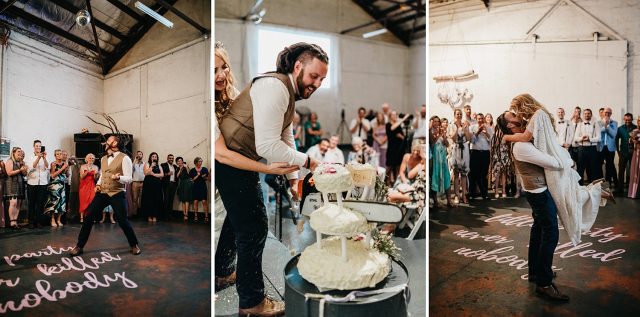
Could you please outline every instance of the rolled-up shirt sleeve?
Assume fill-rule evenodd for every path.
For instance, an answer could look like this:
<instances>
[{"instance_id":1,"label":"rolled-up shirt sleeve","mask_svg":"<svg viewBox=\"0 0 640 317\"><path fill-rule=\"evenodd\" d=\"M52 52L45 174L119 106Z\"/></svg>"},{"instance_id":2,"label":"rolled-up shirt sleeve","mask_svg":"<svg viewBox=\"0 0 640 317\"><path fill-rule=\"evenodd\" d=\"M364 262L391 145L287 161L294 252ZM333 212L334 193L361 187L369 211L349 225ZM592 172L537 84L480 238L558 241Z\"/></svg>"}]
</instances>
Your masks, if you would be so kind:
<instances>
[{"instance_id":1,"label":"rolled-up shirt sleeve","mask_svg":"<svg viewBox=\"0 0 640 317\"><path fill-rule=\"evenodd\" d=\"M132 171L133 167L131 159L127 156L125 154L125 156L122 161L122 166L123 174L120 176L118 181L122 184L127 184L132 182Z\"/></svg>"},{"instance_id":2,"label":"rolled-up shirt sleeve","mask_svg":"<svg viewBox=\"0 0 640 317\"><path fill-rule=\"evenodd\" d=\"M262 78L255 81L252 86L250 91L253 107L254 130L257 154L266 159L269 163L276 162L286 162L291 165L296 165L301 167L306 163L307 155L301 152L296 151L291 126L282 131L282 127L285 113L289 103L289 94L286 86L276 78ZM297 178L297 173L290 173L288 179Z\"/></svg>"}]
</instances>

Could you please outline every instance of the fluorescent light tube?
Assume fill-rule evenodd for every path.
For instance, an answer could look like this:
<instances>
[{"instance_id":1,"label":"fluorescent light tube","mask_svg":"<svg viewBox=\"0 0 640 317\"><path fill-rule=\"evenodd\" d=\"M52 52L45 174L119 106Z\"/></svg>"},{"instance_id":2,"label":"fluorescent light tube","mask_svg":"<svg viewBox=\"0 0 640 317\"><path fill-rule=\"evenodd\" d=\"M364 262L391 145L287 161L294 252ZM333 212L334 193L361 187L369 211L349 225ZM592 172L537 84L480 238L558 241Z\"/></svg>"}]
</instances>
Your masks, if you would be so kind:
<instances>
[{"instance_id":1,"label":"fluorescent light tube","mask_svg":"<svg viewBox=\"0 0 640 317\"><path fill-rule=\"evenodd\" d=\"M173 28L173 22L170 21L140 2L138 0L135 4L135 7L142 11L156 20L164 25L169 28Z\"/></svg>"},{"instance_id":2,"label":"fluorescent light tube","mask_svg":"<svg viewBox=\"0 0 640 317\"><path fill-rule=\"evenodd\" d=\"M366 33L361 36L364 38L369 38L377 36L383 34L387 32L387 29L385 28L383 28L381 29L369 32Z\"/></svg>"}]
</instances>

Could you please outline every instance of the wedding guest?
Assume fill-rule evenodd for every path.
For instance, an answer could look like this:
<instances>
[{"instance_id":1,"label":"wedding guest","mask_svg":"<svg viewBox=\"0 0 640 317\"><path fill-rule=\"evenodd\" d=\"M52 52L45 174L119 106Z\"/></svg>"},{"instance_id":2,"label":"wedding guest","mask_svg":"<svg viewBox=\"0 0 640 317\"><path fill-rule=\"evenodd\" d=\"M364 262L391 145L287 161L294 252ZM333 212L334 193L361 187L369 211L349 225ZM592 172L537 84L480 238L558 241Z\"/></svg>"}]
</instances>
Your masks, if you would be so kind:
<instances>
[{"instance_id":1,"label":"wedding guest","mask_svg":"<svg viewBox=\"0 0 640 317\"><path fill-rule=\"evenodd\" d=\"M163 200L164 210L164 215L165 220L169 220L171 216L173 209L173 203L177 188L177 179L175 175L178 167L174 163L174 154L168 154L166 162L161 164L161 168L163 172L164 176L162 179L162 185L164 201Z\"/></svg>"},{"instance_id":2,"label":"wedding guest","mask_svg":"<svg viewBox=\"0 0 640 317\"><path fill-rule=\"evenodd\" d=\"M583 121L578 124L574 136L574 142L578 142L578 150L577 171L581 178L579 184L583 186L584 180L583 176L586 168L587 177L589 182L596 180L601 178L602 170L598 158L597 145L601 140L601 128L598 120L592 120L592 113L590 109L584 109L583 114Z\"/></svg>"},{"instance_id":3,"label":"wedding guest","mask_svg":"<svg viewBox=\"0 0 640 317\"><path fill-rule=\"evenodd\" d=\"M446 136L446 132L441 125L441 119L437 116L430 117L431 127L429 130L429 143L432 148L433 158L432 156L431 190L434 195L433 197L434 203L433 207L438 209L437 194L446 194L447 205L449 208L453 207L450 194L451 178L449 171L447 159L447 153L448 141ZM412 142L417 145L412 147L412 153L404 156L410 155L406 161L407 169L409 169L411 161L411 157L416 149L421 161L409 170L406 176L408 180L415 173L414 169L423 170L425 161L421 153L421 148L425 144L421 144L418 138ZM400 173L401 178L404 178L404 172L401 165ZM402 163L405 164L404 158Z\"/></svg>"},{"instance_id":4,"label":"wedding guest","mask_svg":"<svg viewBox=\"0 0 640 317\"><path fill-rule=\"evenodd\" d=\"M345 163L345 159L344 154L340 148L338 148L339 140L339 136L335 135L334 135L330 137L329 142L329 149L328 149L326 154L325 155L325 162L330 163L340 164L344 164Z\"/></svg>"},{"instance_id":5,"label":"wedding guest","mask_svg":"<svg viewBox=\"0 0 640 317\"><path fill-rule=\"evenodd\" d=\"M376 116L373 127L373 148L379 155L379 167L386 167L386 153L388 146L387 142L386 125L384 114L383 112L379 112Z\"/></svg>"},{"instance_id":6,"label":"wedding guest","mask_svg":"<svg viewBox=\"0 0 640 317\"><path fill-rule=\"evenodd\" d=\"M581 113L582 111L580 107L575 107L571 118L569 122L569 127L568 131L567 140L571 141L570 144L569 151L572 159L577 165L578 157L578 151L580 144L574 140L575 135L578 125L582 122Z\"/></svg>"},{"instance_id":7,"label":"wedding guest","mask_svg":"<svg viewBox=\"0 0 640 317\"><path fill-rule=\"evenodd\" d=\"M62 226L61 217L66 211L66 200L65 185L67 178L68 163L62 160L63 156L61 150L57 149L54 151L55 161L50 164L51 165L50 169L51 181L48 187L49 196L45 206L45 213L50 214L51 216L51 226L53 227Z\"/></svg>"},{"instance_id":8,"label":"wedding guest","mask_svg":"<svg viewBox=\"0 0 640 317\"><path fill-rule=\"evenodd\" d=\"M383 113L384 119L384 120L385 125L388 121L388 120L390 113L390 105L387 103L383 103L381 106L381 112Z\"/></svg>"},{"instance_id":9,"label":"wedding guest","mask_svg":"<svg viewBox=\"0 0 640 317\"><path fill-rule=\"evenodd\" d=\"M618 124L616 120L611 119L612 111L611 107L605 107L602 113L602 119L600 122L600 141L597 145L597 149L600 155L600 160L599 165L601 170L603 161L605 164L605 181L609 182L610 188L617 188L617 175L614 163L616 148L615 140L618 129Z\"/></svg>"},{"instance_id":10,"label":"wedding guest","mask_svg":"<svg viewBox=\"0 0 640 317\"><path fill-rule=\"evenodd\" d=\"M386 133L388 141L388 144L386 156L386 160L387 170L386 168L388 186L395 183L405 150L404 145L405 134L402 128L402 122L408 117L406 116L399 120L396 111L391 111L389 118L389 121L386 125Z\"/></svg>"},{"instance_id":11,"label":"wedding guest","mask_svg":"<svg viewBox=\"0 0 640 317\"><path fill-rule=\"evenodd\" d=\"M463 122L468 122L470 126L478 123L477 121L477 117L472 112L471 106L470 104L466 104L463 108L464 112Z\"/></svg>"},{"instance_id":12,"label":"wedding guest","mask_svg":"<svg viewBox=\"0 0 640 317\"><path fill-rule=\"evenodd\" d=\"M209 221L208 214L209 212L207 200L208 192L206 181L209 176L209 172L207 168L202 166L203 161L201 157L196 157L194 160L195 167L191 169L189 175L193 182L192 197L193 201L194 213L195 211L194 221L198 221L198 203L201 202L203 209L205 213L205 223Z\"/></svg>"},{"instance_id":13,"label":"wedding guest","mask_svg":"<svg viewBox=\"0 0 640 317\"><path fill-rule=\"evenodd\" d=\"M141 204L141 199L140 201L145 175L144 168L145 164L143 160L143 151L137 151L136 154L135 159L133 162L133 170L132 174L133 176L133 180L131 184L131 191L132 203L130 212L132 216L136 216L138 214Z\"/></svg>"},{"instance_id":14,"label":"wedding guest","mask_svg":"<svg viewBox=\"0 0 640 317\"><path fill-rule=\"evenodd\" d=\"M25 185L23 176L27 175L28 168L25 164L24 159L25 155L23 150L18 147L13 147L10 157L4 165L7 177L5 178L4 187L4 193L3 200L8 204L9 208L8 212L10 221L10 227L14 229L20 229L17 222L21 204L25 197Z\"/></svg>"},{"instance_id":15,"label":"wedding guest","mask_svg":"<svg viewBox=\"0 0 640 317\"><path fill-rule=\"evenodd\" d=\"M295 144L297 149L301 149L302 147L302 140L301 142L302 136L302 127L300 124L300 116L298 112L295 112L294 117L292 123L292 127L294 139Z\"/></svg>"},{"instance_id":16,"label":"wedding guest","mask_svg":"<svg viewBox=\"0 0 640 317\"><path fill-rule=\"evenodd\" d=\"M310 114L309 121L304 122L305 138L305 150L316 144L320 141L324 132L321 128L321 126L318 121L318 117L317 113L313 112Z\"/></svg>"},{"instance_id":17,"label":"wedding guest","mask_svg":"<svg viewBox=\"0 0 640 317\"><path fill-rule=\"evenodd\" d=\"M319 143L318 143L310 148L306 151L306 154L312 158L322 162L325 162L325 157L330 145L330 141L326 138L322 138Z\"/></svg>"},{"instance_id":18,"label":"wedding guest","mask_svg":"<svg viewBox=\"0 0 640 317\"><path fill-rule=\"evenodd\" d=\"M41 140L34 140L33 145L33 154L25 158L25 164L28 168L27 179L28 214L29 224L29 228L33 228L36 226L41 227L40 219L43 215L44 207L48 193L47 187L49 183L49 163L46 156L47 155L46 151L41 151Z\"/></svg>"},{"instance_id":19,"label":"wedding guest","mask_svg":"<svg viewBox=\"0 0 640 317\"><path fill-rule=\"evenodd\" d=\"M364 107L360 107L357 112L357 116L351 122L349 126L349 130L352 134L352 139L359 136L365 143L367 140L367 133L371 130L371 125L369 121L365 117L366 113L366 109Z\"/></svg>"},{"instance_id":20,"label":"wedding guest","mask_svg":"<svg viewBox=\"0 0 640 317\"><path fill-rule=\"evenodd\" d=\"M469 129L470 125L469 121L462 121L463 115L462 110L458 109L454 109L454 120L449 128L448 134L452 141L452 145L450 159L450 165L452 166L454 183L454 203L458 204L461 199L464 203L468 203L467 194L468 175L470 171L470 155L469 146L472 135Z\"/></svg>"},{"instance_id":21,"label":"wedding guest","mask_svg":"<svg viewBox=\"0 0 640 317\"><path fill-rule=\"evenodd\" d=\"M416 111L416 115L414 119L413 127L415 131L413 137L413 139L421 139L426 140L426 132L427 128L426 123L427 122L426 117L426 105L422 104L420 111Z\"/></svg>"},{"instance_id":22,"label":"wedding guest","mask_svg":"<svg viewBox=\"0 0 640 317\"><path fill-rule=\"evenodd\" d=\"M630 139L633 144L633 152L631 161L630 166L630 175L628 191L628 198L638 198L638 189L640 182L640 116L638 116L637 121L637 128L632 131L630 135Z\"/></svg>"},{"instance_id":23,"label":"wedding guest","mask_svg":"<svg viewBox=\"0 0 640 317\"><path fill-rule=\"evenodd\" d=\"M358 137L354 137L352 140L352 151L348 154L347 163L353 162L361 164L365 164L368 163L375 167L378 166L377 160L378 153L366 144L362 139Z\"/></svg>"},{"instance_id":24,"label":"wedding guest","mask_svg":"<svg viewBox=\"0 0 640 317\"><path fill-rule=\"evenodd\" d=\"M494 123L492 115L490 113L486 113L485 116L485 121L486 125L492 128L494 128Z\"/></svg>"},{"instance_id":25,"label":"wedding guest","mask_svg":"<svg viewBox=\"0 0 640 317\"><path fill-rule=\"evenodd\" d=\"M177 157L176 160L177 166L176 179L178 179L177 194L179 201L180 201L183 213L183 221L186 222L188 221L188 216L189 206L193 200L192 196L192 192L193 182L189 174L189 168L185 163L183 157Z\"/></svg>"},{"instance_id":26,"label":"wedding guest","mask_svg":"<svg viewBox=\"0 0 640 317\"><path fill-rule=\"evenodd\" d=\"M157 216L161 214L163 205L162 178L164 174L158 163L159 158L157 152L153 152L149 155L147 163L144 166L144 170L145 176L142 188L141 199L141 214L145 217L147 217L148 222L157 222Z\"/></svg>"},{"instance_id":27,"label":"wedding guest","mask_svg":"<svg viewBox=\"0 0 640 317\"><path fill-rule=\"evenodd\" d=\"M510 145L503 140L504 133L499 129L495 129L490 145L491 149L490 173L493 177L495 182L495 198L500 198L499 189L502 188L502 198L507 198L507 188L506 190L507 179L512 179L514 174L513 165L510 153Z\"/></svg>"},{"instance_id":28,"label":"wedding guest","mask_svg":"<svg viewBox=\"0 0 640 317\"><path fill-rule=\"evenodd\" d=\"M111 205L109 205L103 209L102 214L102 219L98 222L101 224L105 222L106 220L106 215L108 214L110 219L110 223L115 224L116 222L114 219L114 213L113 209Z\"/></svg>"},{"instance_id":29,"label":"wedding guest","mask_svg":"<svg viewBox=\"0 0 640 317\"><path fill-rule=\"evenodd\" d=\"M486 124L482 113L477 113L476 118L478 123L471 126L470 131L472 135L471 143L470 172L469 188L470 198L475 198L476 186L480 191L480 195L482 199L488 199L488 188L487 180L490 157L490 141L494 132L493 128Z\"/></svg>"},{"instance_id":30,"label":"wedding guest","mask_svg":"<svg viewBox=\"0 0 640 317\"><path fill-rule=\"evenodd\" d=\"M627 112L624 116L624 124L619 127L617 133L615 141L617 154L619 158L618 169L618 185L616 189L616 194L620 196L624 196L624 185L629 185L630 171L630 160L631 162L634 147L633 145L633 141L630 136L632 131L638 128L637 126L633 124L633 115Z\"/></svg>"},{"instance_id":31,"label":"wedding guest","mask_svg":"<svg viewBox=\"0 0 640 317\"><path fill-rule=\"evenodd\" d=\"M565 120L565 111L561 106L557 111L556 130L558 134L558 143L563 147L569 151L569 148L572 143L573 137L572 133L569 131L571 126L570 122Z\"/></svg>"},{"instance_id":32,"label":"wedding guest","mask_svg":"<svg viewBox=\"0 0 640 317\"><path fill-rule=\"evenodd\" d=\"M80 223L83 223L86 215L88 211L89 206L95 196L95 184L99 176L99 170L98 166L94 164L95 162L95 155L90 153L85 156L85 161L86 163L81 166L80 171L80 176L79 195L80 199L79 206L80 219Z\"/></svg>"},{"instance_id":33,"label":"wedding guest","mask_svg":"<svg viewBox=\"0 0 640 317\"><path fill-rule=\"evenodd\" d=\"M2 227L9 228L11 227L9 223L6 222L9 220L8 212L5 208L6 204L4 204L4 186L7 178L6 169L4 161L0 158L0 211L0 215Z\"/></svg>"},{"instance_id":34,"label":"wedding guest","mask_svg":"<svg viewBox=\"0 0 640 317\"><path fill-rule=\"evenodd\" d=\"M65 214L69 207L70 188L71 166L76 163L69 159L68 151L62 150L62 160L68 164L68 167L66 171L66 180L64 184L64 188L66 200L65 207Z\"/></svg>"},{"instance_id":35,"label":"wedding guest","mask_svg":"<svg viewBox=\"0 0 640 317\"><path fill-rule=\"evenodd\" d=\"M411 148L411 152L404 154L401 163L400 168L397 179L393 187L395 188L400 184L412 184L414 180L415 173L410 172L413 170L419 165L422 159L420 151L421 151L421 147L425 144L423 140L417 139L412 142ZM438 124L440 123L438 118Z\"/></svg>"},{"instance_id":36,"label":"wedding guest","mask_svg":"<svg viewBox=\"0 0 640 317\"><path fill-rule=\"evenodd\" d=\"M67 210L66 219L68 223L72 219L76 219L79 215L79 202L80 198L79 196L80 174L80 169L81 167L76 157L72 156L69 159L69 174L68 178L69 184L69 194L67 197Z\"/></svg>"}]
</instances>

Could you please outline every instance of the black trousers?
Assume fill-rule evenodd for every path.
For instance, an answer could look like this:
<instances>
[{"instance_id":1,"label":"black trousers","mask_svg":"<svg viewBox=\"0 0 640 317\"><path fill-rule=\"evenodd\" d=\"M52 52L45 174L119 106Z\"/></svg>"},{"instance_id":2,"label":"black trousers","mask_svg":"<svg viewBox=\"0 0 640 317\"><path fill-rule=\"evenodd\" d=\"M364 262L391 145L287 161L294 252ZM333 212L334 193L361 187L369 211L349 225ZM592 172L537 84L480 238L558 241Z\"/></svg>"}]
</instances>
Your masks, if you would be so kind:
<instances>
[{"instance_id":1,"label":"black trousers","mask_svg":"<svg viewBox=\"0 0 640 317\"><path fill-rule=\"evenodd\" d=\"M630 175L630 168L631 152L626 155L619 155L618 170L618 181L616 189L617 194L623 195L625 184L628 184Z\"/></svg>"},{"instance_id":2,"label":"black trousers","mask_svg":"<svg viewBox=\"0 0 640 317\"><path fill-rule=\"evenodd\" d=\"M488 178L487 180L490 158L490 151L486 150L471 150L470 157L470 166L469 189L470 197L474 197L476 193L476 184L480 191L481 197L485 198L488 197Z\"/></svg>"},{"instance_id":3,"label":"black trousers","mask_svg":"<svg viewBox=\"0 0 640 317\"><path fill-rule=\"evenodd\" d=\"M168 181L162 183L163 191L163 219L169 219L173 210L173 206L174 198L177 188L177 182L172 182Z\"/></svg>"},{"instance_id":4,"label":"black trousers","mask_svg":"<svg viewBox=\"0 0 640 317\"><path fill-rule=\"evenodd\" d=\"M588 180L593 181L597 179L602 178L602 168L600 162L599 156L597 151L596 146L583 146L579 147L578 151L577 172L581 176L580 185L583 185L584 181L583 175L586 170Z\"/></svg>"},{"instance_id":5,"label":"black trousers","mask_svg":"<svg viewBox=\"0 0 640 317\"><path fill-rule=\"evenodd\" d=\"M44 211L44 206L46 202L48 195L48 185L27 185L28 212L28 221L30 225L37 225L42 218Z\"/></svg>"},{"instance_id":6,"label":"black trousers","mask_svg":"<svg viewBox=\"0 0 640 317\"><path fill-rule=\"evenodd\" d=\"M552 265L554 252L558 242L559 234L557 215L557 208L549 191L546 190L541 193L532 193L526 192L526 197L531 207L534 222L531 228L528 255L529 276L533 276L537 285L543 287L551 285L553 276Z\"/></svg>"},{"instance_id":7,"label":"black trousers","mask_svg":"<svg viewBox=\"0 0 640 317\"><path fill-rule=\"evenodd\" d=\"M576 168L577 167L578 157L579 147L577 146L570 146L568 150L569 150L570 155L572 159L576 164Z\"/></svg>"},{"instance_id":8,"label":"black trousers","mask_svg":"<svg viewBox=\"0 0 640 317\"><path fill-rule=\"evenodd\" d=\"M615 151L609 151L605 145L600 153L602 161L601 160L600 167L601 167L603 162L605 165L605 180L611 184L617 184L618 182L617 175L614 163Z\"/></svg>"},{"instance_id":9,"label":"black trousers","mask_svg":"<svg viewBox=\"0 0 640 317\"><path fill-rule=\"evenodd\" d=\"M132 227L127 218L127 208L125 192L121 192L112 196L98 192L90 204L78 237L77 247L84 248L87 242L93 226L94 222L102 218L102 212L107 206L111 205L113 210L115 220L123 231L128 241L130 248L138 244L138 240Z\"/></svg>"},{"instance_id":10,"label":"black trousers","mask_svg":"<svg viewBox=\"0 0 640 317\"><path fill-rule=\"evenodd\" d=\"M263 299L265 295L262 266L262 256L268 232L268 222L265 207L263 202L258 173L241 170L215 161L215 183L227 212L221 232L215 255L215 276L227 276L233 272L233 263L237 255L236 276L236 284L240 308L248 308L258 305Z\"/></svg>"}]
</instances>

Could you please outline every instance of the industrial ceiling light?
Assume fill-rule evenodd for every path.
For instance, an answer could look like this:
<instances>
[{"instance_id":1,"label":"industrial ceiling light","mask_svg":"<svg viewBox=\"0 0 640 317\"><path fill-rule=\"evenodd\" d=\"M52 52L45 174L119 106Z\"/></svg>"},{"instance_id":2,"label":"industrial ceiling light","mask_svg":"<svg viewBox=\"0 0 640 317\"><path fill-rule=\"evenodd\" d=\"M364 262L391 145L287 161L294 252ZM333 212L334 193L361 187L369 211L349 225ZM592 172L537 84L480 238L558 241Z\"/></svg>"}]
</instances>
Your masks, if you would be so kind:
<instances>
[{"instance_id":1,"label":"industrial ceiling light","mask_svg":"<svg viewBox=\"0 0 640 317\"><path fill-rule=\"evenodd\" d=\"M377 36L388 32L389 31L385 28L383 28L374 31L368 32L363 34L362 37L366 39L367 38L369 38Z\"/></svg>"},{"instance_id":2,"label":"industrial ceiling light","mask_svg":"<svg viewBox=\"0 0 640 317\"><path fill-rule=\"evenodd\" d=\"M142 11L164 25L169 28L173 28L173 22L170 21L140 2L138 0L135 4L135 7Z\"/></svg>"},{"instance_id":3,"label":"industrial ceiling light","mask_svg":"<svg viewBox=\"0 0 640 317\"><path fill-rule=\"evenodd\" d=\"M83 27L88 25L89 24L91 19L90 15L88 11L83 9L84 10L79 10L76 15L76 22L78 25Z\"/></svg>"}]
</instances>

